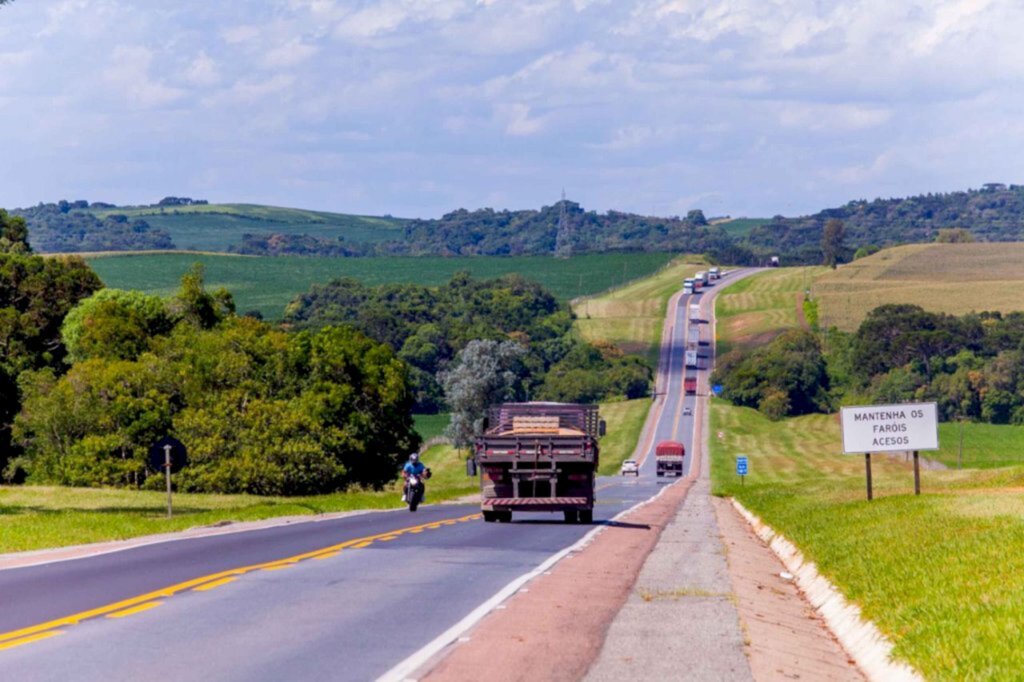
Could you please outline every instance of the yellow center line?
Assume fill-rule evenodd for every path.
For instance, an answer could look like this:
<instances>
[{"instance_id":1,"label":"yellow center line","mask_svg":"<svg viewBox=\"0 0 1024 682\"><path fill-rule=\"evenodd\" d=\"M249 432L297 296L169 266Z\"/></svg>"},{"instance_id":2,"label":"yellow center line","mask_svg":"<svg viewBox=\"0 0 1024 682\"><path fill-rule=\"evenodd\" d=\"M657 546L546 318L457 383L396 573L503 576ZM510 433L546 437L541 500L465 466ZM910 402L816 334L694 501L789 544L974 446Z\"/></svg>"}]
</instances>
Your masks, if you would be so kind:
<instances>
[{"instance_id":1,"label":"yellow center line","mask_svg":"<svg viewBox=\"0 0 1024 682\"><path fill-rule=\"evenodd\" d=\"M0 650L4 650L14 648L26 644L46 639L64 633L59 630L51 630L46 632L28 636L0 643Z\"/></svg>"},{"instance_id":2,"label":"yellow center line","mask_svg":"<svg viewBox=\"0 0 1024 682\"><path fill-rule=\"evenodd\" d=\"M211 590L221 586L235 581L236 577L227 577L212 582L206 583L197 587L193 588L193 591L199 592Z\"/></svg>"},{"instance_id":3,"label":"yellow center line","mask_svg":"<svg viewBox=\"0 0 1024 682\"><path fill-rule=\"evenodd\" d=\"M0 633L0 649L9 648L4 645L14 642L29 643L26 638L58 628L77 624L82 621L111 614L138 606L162 597L169 597L226 578L232 578L270 567L291 564L308 559L334 554L345 548L363 548L382 538L415 531L421 532L429 523L407 528L349 540L335 545L281 559L231 569L195 578L130 598L9 632ZM454 519L455 522L466 522L480 518L479 512Z\"/></svg>"},{"instance_id":4,"label":"yellow center line","mask_svg":"<svg viewBox=\"0 0 1024 682\"><path fill-rule=\"evenodd\" d=\"M338 556L342 552L333 552L313 557L311 558L314 560L323 560L333 558Z\"/></svg>"},{"instance_id":5,"label":"yellow center line","mask_svg":"<svg viewBox=\"0 0 1024 682\"><path fill-rule=\"evenodd\" d=\"M106 615L106 618L115 619L129 616L146 611L159 606L163 604L163 602L157 601L151 601L126 609L112 613Z\"/></svg>"}]
</instances>

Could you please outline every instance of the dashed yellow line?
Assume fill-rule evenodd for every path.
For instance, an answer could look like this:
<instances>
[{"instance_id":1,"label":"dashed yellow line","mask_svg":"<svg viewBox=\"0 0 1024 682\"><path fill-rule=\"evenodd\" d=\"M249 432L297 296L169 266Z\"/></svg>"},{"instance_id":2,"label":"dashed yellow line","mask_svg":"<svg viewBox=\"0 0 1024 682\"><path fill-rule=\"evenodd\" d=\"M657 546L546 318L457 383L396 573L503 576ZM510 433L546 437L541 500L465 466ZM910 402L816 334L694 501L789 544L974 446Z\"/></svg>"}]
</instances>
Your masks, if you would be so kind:
<instances>
[{"instance_id":1,"label":"dashed yellow line","mask_svg":"<svg viewBox=\"0 0 1024 682\"><path fill-rule=\"evenodd\" d=\"M157 599L171 597L186 591L196 591L202 588L211 589L230 582L243 575L257 571L282 569L307 559L324 559L336 556L344 549L358 549L367 547L386 538L392 539L405 534L420 533L425 529L438 527L435 522L424 524L355 539L290 557L231 569L195 578L137 596L28 627L0 634L0 651L48 638L61 633L56 629L78 624L83 621L106 616L121 617L148 610L163 603ZM480 513L475 513L443 522L448 525L470 521L480 518Z\"/></svg>"},{"instance_id":2,"label":"dashed yellow line","mask_svg":"<svg viewBox=\"0 0 1024 682\"><path fill-rule=\"evenodd\" d=\"M28 636L0 643L0 650L12 649L13 648L34 642L43 640L64 633L59 630L51 630L46 632Z\"/></svg>"},{"instance_id":3,"label":"dashed yellow line","mask_svg":"<svg viewBox=\"0 0 1024 682\"><path fill-rule=\"evenodd\" d=\"M211 590L221 586L235 581L236 577L227 577L207 583L194 588L193 591L201 592ZM337 556L335 554L330 556Z\"/></svg>"}]
</instances>

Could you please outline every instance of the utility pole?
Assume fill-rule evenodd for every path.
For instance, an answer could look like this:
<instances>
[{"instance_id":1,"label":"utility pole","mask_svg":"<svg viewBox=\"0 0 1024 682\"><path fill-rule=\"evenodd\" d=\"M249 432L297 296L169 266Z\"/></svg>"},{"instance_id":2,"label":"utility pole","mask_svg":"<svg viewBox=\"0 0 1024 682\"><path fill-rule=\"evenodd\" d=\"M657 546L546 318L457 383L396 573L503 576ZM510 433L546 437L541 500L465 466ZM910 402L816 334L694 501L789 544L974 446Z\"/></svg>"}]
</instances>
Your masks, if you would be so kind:
<instances>
[{"instance_id":1,"label":"utility pole","mask_svg":"<svg viewBox=\"0 0 1024 682\"><path fill-rule=\"evenodd\" d=\"M555 255L558 258L567 258L571 256L572 252L572 230L567 215L567 207L565 191L563 187L561 195L559 219L556 236Z\"/></svg>"}]
</instances>

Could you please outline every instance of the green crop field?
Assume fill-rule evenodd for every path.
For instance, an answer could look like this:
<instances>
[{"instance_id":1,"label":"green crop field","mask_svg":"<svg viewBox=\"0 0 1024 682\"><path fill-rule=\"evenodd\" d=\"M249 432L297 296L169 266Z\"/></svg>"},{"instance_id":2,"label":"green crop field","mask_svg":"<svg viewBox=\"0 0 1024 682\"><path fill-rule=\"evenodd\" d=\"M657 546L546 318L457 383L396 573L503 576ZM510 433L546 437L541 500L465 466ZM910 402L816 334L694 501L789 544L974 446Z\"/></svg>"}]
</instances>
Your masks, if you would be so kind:
<instances>
[{"instance_id":1,"label":"green crop field","mask_svg":"<svg viewBox=\"0 0 1024 682\"><path fill-rule=\"evenodd\" d=\"M138 254L92 255L86 259L108 287L134 289L165 296L175 292L181 276L194 262L205 265L207 287L214 288L223 286L233 293L239 312L258 310L268 319L280 319L287 304L314 284L345 276L353 277L371 285L398 283L442 284L463 269L477 277L486 278L515 273L539 282L563 300L596 293L651 274L670 261L672 255L655 253L586 255L563 260L549 257L409 258L351 258L249 257L225 255L172 253L168 254Z\"/></svg>"},{"instance_id":2,"label":"green crop field","mask_svg":"<svg viewBox=\"0 0 1024 682\"><path fill-rule=\"evenodd\" d=\"M973 311L996 310L1006 312L1024 310L1024 243L975 243L971 244L919 244L894 247L844 265L815 279L811 289L813 297L819 301L820 320L823 327L835 326L846 331L854 331L870 310L885 303L907 303L919 305L929 311L963 314Z\"/></svg>"},{"instance_id":3,"label":"green crop field","mask_svg":"<svg viewBox=\"0 0 1024 682\"><path fill-rule=\"evenodd\" d=\"M573 307L577 316L576 329L584 339L593 342L600 341L611 342L627 353L645 356L654 367L658 360L662 327L669 298L681 288L682 280L706 266L701 258L687 257L675 261L669 266L645 278L598 296L584 298L576 301Z\"/></svg>"},{"instance_id":4,"label":"green crop field","mask_svg":"<svg viewBox=\"0 0 1024 682\"><path fill-rule=\"evenodd\" d=\"M364 216L245 204L211 204L173 207L129 207L91 212L101 218L111 214L122 214L145 219L151 226L167 230L177 248L199 251L226 251L230 245L240 245L245 233L262 234L270 233L303 234L326 238L343 237L347 240L357 242L376 242L400 237L406 220L387 217Z\"/></svg>"}]
</instances>

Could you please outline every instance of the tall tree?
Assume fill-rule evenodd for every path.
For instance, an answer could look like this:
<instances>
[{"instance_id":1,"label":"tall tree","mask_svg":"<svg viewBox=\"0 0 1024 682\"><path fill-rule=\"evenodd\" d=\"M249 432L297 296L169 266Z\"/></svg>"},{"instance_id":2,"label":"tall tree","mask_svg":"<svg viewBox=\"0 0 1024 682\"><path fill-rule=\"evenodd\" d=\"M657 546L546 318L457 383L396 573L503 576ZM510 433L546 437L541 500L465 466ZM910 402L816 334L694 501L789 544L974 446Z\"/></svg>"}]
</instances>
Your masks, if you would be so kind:
<instances>
[{"instance_id":1,"label":"tall tree","mask_svg":"<svg viewBox=\"0 0 1024 682\"><path fill-rule=\"evenodd\" d=\"M837 218L831 218L825 223L822 236L821 248L823 255L823 264L835 269L837 265L839 256L842 250L845 233L845 228L843 222Z\"/></svg>"},{"instance_id":2,"label":"tall tree","mask_svg":"<svg viewBox=\"0 0 1024 682\"><path fill-rule=\"evenodd\" d=\"M519 377L516 369L525 352L522 346L512 341L476 340L470 342L458 355L456 366L450 371L440 374L440 381L444 389L446 400L451 410L451 420L446 433L456 447L466 447L482 429L482 422L488 407L493 404L506 401L516 397L516 387Z\"/></svg>"},{"instance_id":3,"label":"tall tree","mask_svg":"<svg viewBox=\"0 0 1024 682\"><path fill-rule=\"evenodd\" d=\"M0 253L18 253L22 254L32 252L28 240L28 232L25 219L18 216L11 216L4 210L0 208Z\"/></svg>"}]
</instances>

